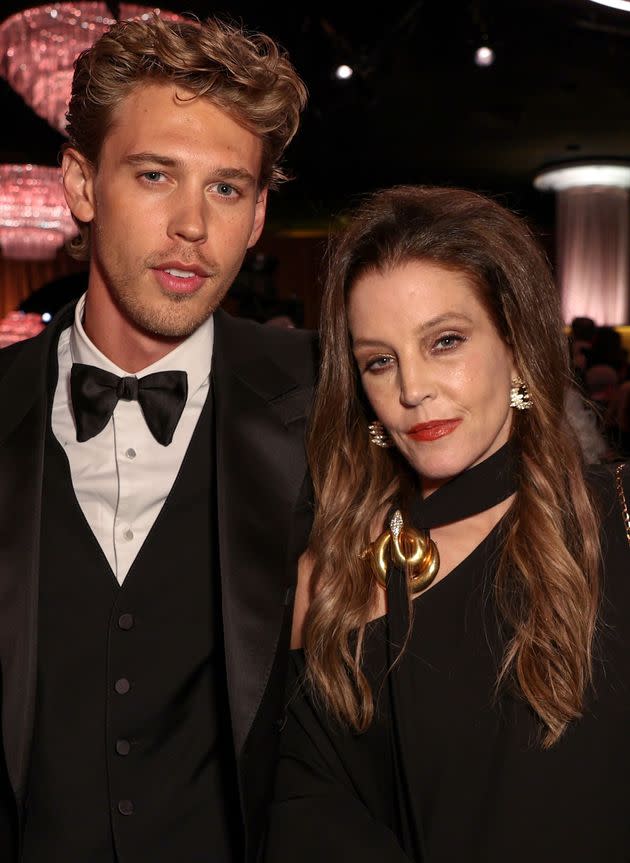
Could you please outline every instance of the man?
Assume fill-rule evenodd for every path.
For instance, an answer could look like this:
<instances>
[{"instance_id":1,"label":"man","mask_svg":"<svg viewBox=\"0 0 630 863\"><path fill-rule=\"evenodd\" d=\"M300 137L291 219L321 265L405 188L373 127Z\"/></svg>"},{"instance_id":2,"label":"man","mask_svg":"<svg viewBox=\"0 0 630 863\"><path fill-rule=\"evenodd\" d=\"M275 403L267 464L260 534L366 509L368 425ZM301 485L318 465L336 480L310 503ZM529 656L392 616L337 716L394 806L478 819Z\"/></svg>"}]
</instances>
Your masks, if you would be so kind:
<instances>
[{"instance_id":1,"label":"man","mask_svg":"<svg viewBox=\"0 0 630 863\"><path fill-rule=\"evenodd\" d=\"M0 860L30 863L128 863L254 859L259 845L281 717L295 562L306 541L310 521L302 437L313 376L312 337L231 319L217 308L263 227L268 188L282 177L277 162L296 129L306 90L289 62L270 39L215 22L170 25L157 20L118 24L76 62L62 170L66 198L81 231L74 252L91 254L86 296L59 316L41 336L2 351L0 362L0 657L2 676L2 761L0 765Z\"/></svg>"}]
</instances>

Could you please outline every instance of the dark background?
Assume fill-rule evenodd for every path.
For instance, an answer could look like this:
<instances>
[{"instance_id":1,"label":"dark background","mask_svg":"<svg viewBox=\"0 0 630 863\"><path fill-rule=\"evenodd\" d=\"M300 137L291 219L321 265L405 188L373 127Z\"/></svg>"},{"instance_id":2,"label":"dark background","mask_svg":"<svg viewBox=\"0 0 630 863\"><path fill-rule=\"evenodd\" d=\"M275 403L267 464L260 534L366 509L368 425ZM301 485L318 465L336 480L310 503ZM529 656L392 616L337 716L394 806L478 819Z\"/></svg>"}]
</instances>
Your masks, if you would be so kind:
<instances>
[{"instance_id":1,"label":"dark background","mask_svg":"<svg viewBox=\"0 0 630 863\"><path fill-rule=\"evenodd\" d=\"M292 5L269 2L210 5L200 0L172 0L163 7L204 17L216 13L269 33L286 47L310 90L310 100L300 133L287 153L286 166L296 179L273 196L269 214L271 229L290 228L297 232L325 231L332 215L362 192L397 183L432 183L465 186L490 193L532 219L553 258L554 195L534 191L531 180L542 166L567 159L630 158L630 15L584 0L426 0L422 2L308 2ZM38 117L0 79L0 161L55 164L63 138ZM493 67L479 68L473 62L474 49L486 41L497 54ZM356 70L352 80L337 82L332 72L339 62L349 62ZM1 18L34 4L0 0Z\"/></svg>"},{"instance_id":2,"label":"dark background","mask_svg":"<svg viewBox=\"0 0 630 863\"><path fill-rule=\"evenodd\" d=\"M531 190L531 179L543 164L569 158L630 156L630 15L584 0L429 0L413 3L388 0L384 3L329 2L286 4L244 2L214 6L198 0L171 0L163 7L204 17L216 13L243 21L247 27L265 31L285 45L309 88L310 102L299 137L288 152L287 164L297 179L274 202L276 213L306 221L324 218L355 193L395 183L410 182L460 184L509 196L512 202L548 222L551 200ZM0 115L4 118L0 146L0 160L55 164L62 138L30 110L5 82L0 80ZM482 43L484 32L497 57L492 68L478 68L473 61L474 50ZM357 65L354 79L339 83L331 72L341 60ZM1 0L1 18L34 4Z\"/></svg>"}]
</instances>

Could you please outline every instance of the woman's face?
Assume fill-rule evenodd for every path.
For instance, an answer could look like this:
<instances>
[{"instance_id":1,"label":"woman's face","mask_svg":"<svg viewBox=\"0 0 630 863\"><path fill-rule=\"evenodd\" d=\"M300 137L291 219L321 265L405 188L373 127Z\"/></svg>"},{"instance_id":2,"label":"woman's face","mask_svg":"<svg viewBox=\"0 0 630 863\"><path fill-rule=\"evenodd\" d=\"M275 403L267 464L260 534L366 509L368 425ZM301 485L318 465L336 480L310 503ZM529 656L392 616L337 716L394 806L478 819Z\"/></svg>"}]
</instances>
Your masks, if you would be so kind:
<instances>
[{"instance_id":1,"label":"woman's face","mask_svg":"<svg viewBox=\"0 0 630 863\"><path fill-rule=\"evenodd\" d=\"M516 374L511 352L499 335L469 276L430 262L411 261L386 272L369 272L357 280L349 294L348 313L354 352L364 390L378 419L382 422L399 450L422 477L423 490L428 493L455 475L490 456L508 440L511 426L509 395L511 380Z\"/></svg>"}]
</instances>

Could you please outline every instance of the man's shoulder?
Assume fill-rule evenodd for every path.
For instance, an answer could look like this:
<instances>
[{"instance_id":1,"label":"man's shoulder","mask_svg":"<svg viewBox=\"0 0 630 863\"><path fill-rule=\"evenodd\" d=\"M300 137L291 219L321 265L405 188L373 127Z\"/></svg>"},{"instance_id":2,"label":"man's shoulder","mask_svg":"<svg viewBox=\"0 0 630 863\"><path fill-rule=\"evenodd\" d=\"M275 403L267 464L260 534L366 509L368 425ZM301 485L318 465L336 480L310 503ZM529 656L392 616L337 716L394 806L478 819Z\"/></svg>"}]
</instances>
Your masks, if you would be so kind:
<instances>
[{"instance_id":1,"label":"man's shoulder","mask_svg":"<svg viewBox=\"0 0 630 863\"><path fill-rule=\"evenodd\" d=\"M30 348L33 339L26 339L14 343L6 347L0 348L0 380L8 370L24 352Z\"/></svg>"},{"instance_id":2,"label":"man's shoulder","mask_svg":"<svg viewBox=\"0 0 630 863\"><path fill-rule=\"evenodd\" d=\"M299 379L305 382L313 382L317 374L318 360L318 336L315 331L300 329L287 329L261 324L251 320L233 317L222 311L216 313L215 320L217 328L221 333L222 340L231 352L246 353L250 362L265 358L284 369L289 370Z\"/></svg>"}]
</instances>

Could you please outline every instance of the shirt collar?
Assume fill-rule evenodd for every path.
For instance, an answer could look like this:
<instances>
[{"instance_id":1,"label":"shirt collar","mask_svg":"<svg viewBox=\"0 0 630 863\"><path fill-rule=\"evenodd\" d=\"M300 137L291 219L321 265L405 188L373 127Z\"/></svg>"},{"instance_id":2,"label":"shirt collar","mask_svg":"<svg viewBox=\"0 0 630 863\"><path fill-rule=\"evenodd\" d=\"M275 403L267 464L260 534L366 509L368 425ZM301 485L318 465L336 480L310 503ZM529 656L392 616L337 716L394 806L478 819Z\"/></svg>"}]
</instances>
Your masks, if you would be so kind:
<instances>
[{"instance_id":1,"label":"shirt collar","mask_svg":"<svg viewBox=\"0 0 630 863\"><path fill-rule=\"evenodd\" d=\"M186 372L188 377L188 399L207 381L210 374L214 339L214 321L211 315L183 342L159 360L136 373L136 377L140 378L152 373L160 371L181 370ZM94 345L85 332L82 322L86 296L84 293L77 303L70 335L70 349L72 361L92 365L120 376L129 376L129 373L119 367L109 359Z\"/></svg>"}]
</instances>

